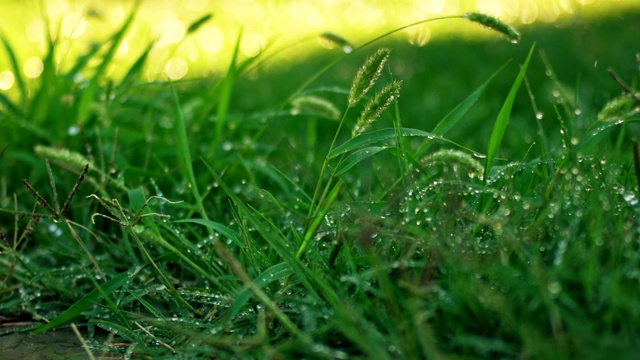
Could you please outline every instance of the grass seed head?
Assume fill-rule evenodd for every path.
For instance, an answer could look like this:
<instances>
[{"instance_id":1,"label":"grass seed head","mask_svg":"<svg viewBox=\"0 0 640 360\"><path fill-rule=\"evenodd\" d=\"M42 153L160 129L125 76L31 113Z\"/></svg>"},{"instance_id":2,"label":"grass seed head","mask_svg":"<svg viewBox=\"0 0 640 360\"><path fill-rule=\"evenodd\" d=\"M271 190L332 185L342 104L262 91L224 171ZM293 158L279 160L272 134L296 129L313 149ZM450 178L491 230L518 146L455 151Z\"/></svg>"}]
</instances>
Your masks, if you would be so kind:
<instances>
[{"instance_id":1,"label":"grass seed head","mask_svg":"<svg viewBox=\"0 0 640 360\"><path fill-rule=\"evenodd\" d=\"M353 106L366 94L379 78L385 63L388 59L390 53L389 49L384 48L379 50L367 59L363 65L358 71L352 83L348 99L349 108Z\"/></svg>"},{"instance_id":2,"label":"grass seed head","mask_svg":"<svg viewBox=\"0 0 640 360\"><path fill-rule=\"evenodd\" d=\"M513 43L518 43L520 40L520 36L519 32L512 27L498 19L489 15L484 14L480 13L466 13L463 17L471 21L503 34Z\"/></svg>"},{"instance_id":3,"label":"grass seed head","mask_svg":"<svg viewBox=\"0 0 640 360\"><path fill-rule=\"evenodd\" d=\"M368 102L361 114L352 131L352 138L364 132L381 114L386 108L398 98L402 82L400 81L395 81L386 86L381 90Z\"/></svg>"},{"instance_id":4,"label":"grass seed head","mask_svg":"<svg viewBox=\"0 0 640 360\"><path fill-rule=\"evenodd\" d=\"M340 116L340 110L331 102L323 98L311 95L303 96L297 98L292 101L292 107L291 113L294 115L305 113L319 116L333 120L338 120Z\"/></svg>"},{"instance_id":5,"label":"grass seed head","mask_svg":"<svg viewBox=\"0 0 640 360\"><path fill-rule=\"evenodd\" d=\"M337 47L341 48L344 53L351 53L354 47L350 42L339 35L330 32L326 32L320 35L320 39L324 41L329 47Z\"/></svg>"}]
</instances>

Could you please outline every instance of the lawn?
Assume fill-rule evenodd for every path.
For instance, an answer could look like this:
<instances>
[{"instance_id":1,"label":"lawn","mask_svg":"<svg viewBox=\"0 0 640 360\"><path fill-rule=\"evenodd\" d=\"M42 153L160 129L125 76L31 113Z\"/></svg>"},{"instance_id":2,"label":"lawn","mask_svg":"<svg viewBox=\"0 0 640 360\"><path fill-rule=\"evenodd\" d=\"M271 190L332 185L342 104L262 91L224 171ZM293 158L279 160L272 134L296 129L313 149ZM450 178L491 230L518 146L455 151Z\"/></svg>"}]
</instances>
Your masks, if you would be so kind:
<instances>
[{"instance_id":1,"label":"lawn","mask_svg":"<svg viewBox=\"0 0 640 360\"><path fill-rule=\"evenodd\" d=\"M0 311L5 323L21 323L21 327L0 332L40 333L74 325L99 358L102 351L126 358L373 358L377 359L466 358L638 358L640 354L640 158L635 140L640 110L638 96L640 11L604 17L566 19L556 25L522 27L518 44L509 25L483 15L439 21L484 26L490 37L435 39L420 48L387 36L354 45L335 33L323 36L338 49L314 53L286 64L270 64L268 56L230 56L228 71L219 76L170 82L142 80L150 48L128 66L122 79L108 79L106 71L135 14L125 20L109 42L61 68L54 61L58 43L50 43L41 76L33 82L16 77L17 94L0 94ZM16 45L4 40L4 54L11 60ZM199 31L195 22L187 36Z\"/></svg>"}]
</instances>

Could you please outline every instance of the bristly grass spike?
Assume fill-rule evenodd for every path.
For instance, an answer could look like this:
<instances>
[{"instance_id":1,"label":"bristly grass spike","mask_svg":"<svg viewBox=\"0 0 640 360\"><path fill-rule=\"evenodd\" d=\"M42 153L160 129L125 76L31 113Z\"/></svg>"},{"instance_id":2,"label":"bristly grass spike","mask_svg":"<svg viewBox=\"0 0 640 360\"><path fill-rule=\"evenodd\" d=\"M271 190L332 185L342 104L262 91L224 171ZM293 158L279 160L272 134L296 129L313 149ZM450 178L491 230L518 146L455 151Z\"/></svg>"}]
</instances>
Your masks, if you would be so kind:
<instances>
[{"instance_id":1,"label":"bristly grass spike","mask_svg":"<svg viewBox=\"0 0 640 360\"><path fill-rule=\"evenodd\" d=\"M390 49L382 48L368 58L355 76L350 89L348 100L349 107L353 106L373 87L380 76L384 66L389 57Z\"/></svg>"},{"instance_id":2,"label":"bristly grass spike","mask_svg":"<svg viewBox=\"0 0 640 360\"><path fill-rule=\"evenodd\" d=\"M504 35L513 43L518 43L521 37L518 31L513 28L507 24L496 18L486 14L473 12L474 13L466 13L463 17L471 21L498 32Z\"/></svg>"},{"instance_id":3,"label":"bristly grass spike","mask_svg":"<svg viewBox=\"0 0 640 360\"><path fill-rule=\"evenodd\" d=\"M387 85L374 96L366 105L355 125L352 131L352 138L362 133L381 115L384 110L398 98L402 82L397 80Z\"/></svg>"}]
</instances>

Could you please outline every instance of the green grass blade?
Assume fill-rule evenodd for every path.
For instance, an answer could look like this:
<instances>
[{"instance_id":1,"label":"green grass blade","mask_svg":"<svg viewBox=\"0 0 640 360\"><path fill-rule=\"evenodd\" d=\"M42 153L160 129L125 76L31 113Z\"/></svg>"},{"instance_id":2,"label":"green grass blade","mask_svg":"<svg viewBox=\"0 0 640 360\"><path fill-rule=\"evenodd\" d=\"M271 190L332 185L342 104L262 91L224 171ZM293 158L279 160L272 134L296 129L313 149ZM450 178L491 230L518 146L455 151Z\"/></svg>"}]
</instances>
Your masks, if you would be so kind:
<instances>
[{"instance_id":1,"label":"green grass blade","mask_svg":"<svg viewBox=\"0 0 640 360\"><path fill-rule=\"evenodd\" d=\"M192 193L202 217L208 220L208 216L204 207L193 169L191 153L189 147L189 141L187 137L186 127L182 110L174 87L171 85L171 90L172 94L175 120L175 126L177 134L179 159L179 163L190 186Z\"/></svg>"},{"instance_id":2,"label":"green grass blade","mask_svg":"<svg viewBox=\"0 0 640 360\"><path fill-rule=\"evenodd\" d=\"M494 73L479 87L468 96L446 115L436 126L432 131L433 135L441 136L445 135L451 128L455 127L462 118L479 99L492 79L507 65L505 64ZM426 140L417 150L414 157L418 159L422 157L425 154L429 147L433 142L430 140Z\"/></svg>"},{"instance_id":3,"label":"green grass blade","mask_svg":"<svg viewBox=\"0 0 640 360\"><path fill-rule=\"evenodd\" d=\"M202 219L195 218L191 219L186 219L174 221L177 223L192 223L202 225L208 228L233 241L236 245L241 247L245 245L244 241L239 233L224 225L207 219Z\"/></svg>"},{"instance_id":4,"label":"green grass blade","mask_svg":"<svg viewBox=\"0 0 640 360\"><path fill-rule=\"evenodd\" d=\"M315 289L309 281L307 270L291 252L290 248L285 245L286 238L274 224L270 222L265 223L259 218L260 214L255 212L242 202L228 186L213 170L209 164L205 163L212 175L226 194L231 199L238 209L246 218L248 222L277 253L290 267L299 280L310 292L313 297L320 299Z\"/></svg>"},{"instance_id":5,"label":"green grass blade","mask_svg":"<svg viewBox=\"0 0 640 360\"><path fill-rule=\"evenodd\" d=\"M485 183L487 180L489 171L499 148L506 130L514 101L533 53L535 47L535 43L531 48L523 66L521 68L501 109L498 115L491 134L488 146L484 176Z\"/></svg>"},{"instance_id":6,"label":"green grass blade","mask_svg":"<svg viewBox=\"0 0 640 360\"><path fill-rule=\"evenodd\" d=\"M231 99L234 85L238 73L237 64L236 64L242 37L242 30L238 35L229 68L225 77L222 82L219 96L219 100L216 115L216 120L214 138L212 145L213 151L217 150L221 142L222 136Z\"/></svg>"},{"instance_id":7,"label":"green grass blade","mask_svg":"<svg viewBox=\"0 0 640 360\"><path fill-rule=\"evenodd\" d=\"M22 75L22 70L20 66L16 56L11 45L4 35L0 37L2 41L10 62L11 64L12 71L14 75L16 84L20 94L22 102L26 100L28 96L24 79Z\"/></svg>"},{"instance_id":8,"label":"green grass blade","mask_svg":"<svg viewBox=\"0 0 640 360\"><path fill-rule=\"evenodd\" d=\"M39 78L41 84L33 97L28 110L27 117L30 121L38 125L41 125L45 118L46 119L49 112L51 99L55 93L56 83L57 85L55 58L56 43L52 41L48 43L49 47L47 55L43 61L43 70Z\"/></svg>"},{"instance_id":9,"label":"green grass blade","mask_svg":"<svg viewBox=\"0 0 640 360\"><path fill-rule=\"evenodd\" d=\"M396 138L397 134L394 128L377 130L364 133L349 140L333 149L328 155L329 159L334 158L350 151L360 149L370 144L390 139ZM435 138L434 134L417 129L403 128L399 131L403 137L420 136L424 137Z\"/></svg>"},{"instance_id":10,"label":"green grass blade","mask_svg":"<svg viewBox=\"0 0 640 360\"><path fill-rule=\"evenodd\" d=\"M349 155L343 162L341 162L335 170L334 176L340 176L359 163L364 160L386 149L386 147L367 147L358 150Z\"/></svg>"},{"instance_id":11,"label":"green grass blade","mask_svg":"<svg viewBox=\"0 0 640 360\"><path fill-rule=\"evenodd\" d=\"M260 275L252 281L258 288L262 288L271 283L279 280L293 274L291 267L286 263L280 263L269 268L260 274ZM233 319L240 311L253 295L252 291L249 289L245 289L235 297L235 300L229 309L228 316L229 320Z\"/></svg>"},{"instance_id":12,"label":"green grass blade","mask_svg":"<svg viewBox=\"0 0 640 360\"><path fill-rule=\"evenodd\" d=\"M212 14L206 14L193 22L190 24L187 30L187 34L191 34L195 32L202 26L210 20L213 16Z\"/></svg>"},{"instance_id":13,"label":"green grass blade","mask_svg":"<svg viewBox=\"0 0 640 360\"><path fill-rule=\"evenodd\" d=\"M18 108L9 98L2 93L0 93L0 105L2 105L14 116L20 118L22 117L21 111Z\"/></svg>"},{"instance_id":14,"label":"green grass blade","mask_svg":"<svg viewBox=\"0 0 640 360\"><path fill-rule=\"evenodd\" d=\"M84 124L86 121L90 113L90 105L95 99L95 94L106 71L122 41L131 25L136 14L141 1L139 0L135 2L135 3L128 17L120 28L111 38L111 44L104 56L100 64L93 75L87 87L82 94L78 106L78 111L77 115L79 124Z\"/></svg>"},{"instance_id":15,"label":"green grass blade","mask_svg":"<svg viewBox=\"0 0 640 360\"><path fill-rule=\"evenodd\" d=\"M128 92L135 83L141 78L148 56L150 52L153 47L153 44L149 44L142 53L137 59L120 82L117 88L116 100L115 98L113 102L118 102L121 97Z\"/></svg>"},{"instance_id":16,"label":"green grass blade","mask_svg":"<svg viewBox=\"0 0 640 360\"><path fill-rule=\"evenodd\" d=\"M34 335L67 323L95 304L103 296L98 289L95 289L83 297L65 311L55 318L35 330L30 334ZM138 270L122 273L116 276L102 285L102 289L105 294L111 293L128 282L137 274Z\"/></svg>"},{"instance_id":17,"label":"green grass blade","mask_svg":"<svg viewBox=\"0 0 640 360\"><path fill-rule=\"evenodd\" d=\"M125 327L131 330L131 327L128 320L112 300L99 283L95 280L93 275L87 270L83 266L83 269L92 283L99 292L101 296L105 301L111 310Z\"/></svg>"}]
</instances>

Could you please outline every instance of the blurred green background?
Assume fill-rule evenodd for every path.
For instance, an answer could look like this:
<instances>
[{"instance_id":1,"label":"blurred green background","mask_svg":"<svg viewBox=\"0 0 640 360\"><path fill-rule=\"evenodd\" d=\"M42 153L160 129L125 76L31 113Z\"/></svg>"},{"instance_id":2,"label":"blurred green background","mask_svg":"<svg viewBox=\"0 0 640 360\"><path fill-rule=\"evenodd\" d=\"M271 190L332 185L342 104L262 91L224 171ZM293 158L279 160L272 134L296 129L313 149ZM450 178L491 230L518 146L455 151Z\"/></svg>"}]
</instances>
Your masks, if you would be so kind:
<instances>
[{"instance_id":1,"label":"blurred green background","mask_svg":"<svg viewBox=\"0 0 640 360\"><path fill-rule=\"evenodd\" d=\"M583 20L626 13L640 8L638 0L448 0L362 1L340 0L306 1L267 1L245 0L223 1L202 0L158 1L142 1L133 27L123 42L109 71L112 76L119 76L150 42L155 42L146 72L148 79L169 78L175 80L224 70L239 34L242 30L241 56L252 56L263 50L279 54L272 59L272 64L307 58L327 45L318 40L317 35L326 32L338 33L356 45L385 31L428 18L478 11L493 15L515 26L534 24L565 24L572 19ZM46 50L47 31L61 43L57 58L63 68L74 63L66 59L78 57L93 43L103 43L122 23L135 4L131 1L1 0L0 6L3 17L0 32L15 48L27 78L36 78L42 70L41 59ZM424 46L436 39L451 37L484 38L495 35L488 31L480 30L475 26L457 21L444 21L409 28L398 34L395 39L418 46ZM14 84L6 56L0 56L0 90L10 90ZM206 14L212 14L213 18L192 36L185 37L189 24Z\"/></svg>"}]
</instances>

